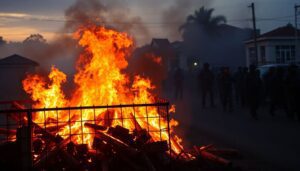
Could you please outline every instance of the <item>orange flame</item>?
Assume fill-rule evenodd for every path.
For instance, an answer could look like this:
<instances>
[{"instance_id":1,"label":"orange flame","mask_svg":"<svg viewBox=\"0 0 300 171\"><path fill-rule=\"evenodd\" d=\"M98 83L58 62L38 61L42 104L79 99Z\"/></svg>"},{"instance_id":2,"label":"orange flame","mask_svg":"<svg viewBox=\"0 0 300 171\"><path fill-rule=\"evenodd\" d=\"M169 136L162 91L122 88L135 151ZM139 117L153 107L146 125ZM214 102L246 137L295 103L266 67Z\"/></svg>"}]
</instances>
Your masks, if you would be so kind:
<instances>
[{"instance_id":1,"label":"orange flame","mask_svg":"<svg viewBox=\"0 0 300 171\"><path fill-rule=\"evenodd\" d=\"M121 71L128 66L127 59L133 50L133 40L126 34L102 27L92 26L91 27L81 28L74 33L74 38L79 40L79 45L83 47L84 51L80 56L76 64L77 73L75 74L74 81L76 88L70 99L67 99L62 90L62 84L66 82L66 75L53 66L47 80L39 75L29 75L23 81L23 85L24 89L31 97L36 102L33 107L38 108L77 106L81 106L104 105L154 103L156 98L148 91L155 88L151 83L151 81L138 75L135 76L132 84L130 86L130 80L128 76ZM82 113L74 111L69 114L63 111L59 113L47 112L38 114L33 117L35 123L43 123L44 121L56 119L67 122L70 116L72 121L81 117L82 120L88 122L97 118L97 124L104 125L104 119L107 114L115 118L112 121L111 126L121 125L130 130L134 130L137 124L142 128L152 130L160 130L160 128L168 128L166 119L155 119L150 117L159 115L157 107L148 107L146 108L138 108L134 109L130 108L108 110L104 109L97 109L94 116L94 111L90 110L83 110ZM70 133L75 134L86 133L90 132L89 128L81 127L81 122L68 122L72 124L64 127L59 130L58 134L65 138ZM71 136L73 142L80 143L86 143L91 147L94 134L83 134L83 136ZM181 140L178 136L170 137L173 151L178 154L184 148L180 144ZM169 136L167 132L149 132L154 141L165 140L169 140ZM170 121L171 132L178 122L174 120ZM122 117L132 119L121 120ZM173 106L171 111L176 110ZM145 116L147 114L149 118Z\"/></svg>"},{"instance_id":2,"label":"orange flame","mask_svg":"<svg viewBox=\"0 0 300 171\"><path fill-rule=\"evenodd\" d=\"M156 56L152 54L148 54L148 57L154 62L159 65L162 65L162 58L160 56Z\"/></svg>"}]
</instances>

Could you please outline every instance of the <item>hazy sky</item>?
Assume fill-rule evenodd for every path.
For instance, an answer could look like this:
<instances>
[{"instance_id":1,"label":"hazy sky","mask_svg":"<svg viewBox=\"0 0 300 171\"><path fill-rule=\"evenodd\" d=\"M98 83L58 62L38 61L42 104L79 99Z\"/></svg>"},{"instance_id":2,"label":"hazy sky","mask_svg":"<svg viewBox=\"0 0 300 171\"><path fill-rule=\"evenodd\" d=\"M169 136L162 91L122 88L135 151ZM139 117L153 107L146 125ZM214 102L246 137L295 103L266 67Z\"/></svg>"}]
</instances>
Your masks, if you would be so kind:
<instances>
[{"instance_id":1,"label":"hazy sky","mask_svg":"<svg viewBox=\"0 0 300 171\"><path fill-rule=\"evenodd\" d=\"M195 9L200 8L203 4L209 7L215 8L215 15L221 14L226 16L229 24L241 27L251 27L252 25L249 19L251 19L251 10L247 6L254 0L167 0L105 0L104 4L108 4L112 3L119 4L119 8L125 8L130 10L130 15L135 16L139 16L150 33L151 37L170 37L172 36L165 31L171 28L177 30L178 25L183 22L185 17L189 14L193 13ZM64 21L64 11L77 0L0 0L0 36L9 41L17 41L25 39L30 34L37 33L41 33L49 40L63 27ZM263 33L279 26L285 25L290 22L294 24L294 6L297 2L297 0L255 0L256 9L257 26ZM162 17L169 12L170 16L170 21L173 25L168 24L166 20L167 17ZM142 42L147 42L147 40L142 40Z\"/></svg>"}]
</instances>

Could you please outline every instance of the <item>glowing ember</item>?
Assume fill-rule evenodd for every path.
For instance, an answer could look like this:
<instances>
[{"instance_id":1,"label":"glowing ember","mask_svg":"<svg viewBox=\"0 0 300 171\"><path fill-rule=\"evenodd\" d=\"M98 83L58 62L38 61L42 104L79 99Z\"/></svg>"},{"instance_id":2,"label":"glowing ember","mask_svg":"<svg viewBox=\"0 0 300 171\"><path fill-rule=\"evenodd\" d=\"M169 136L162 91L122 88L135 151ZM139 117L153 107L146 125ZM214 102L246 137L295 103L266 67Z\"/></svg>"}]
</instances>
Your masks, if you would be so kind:
<instances>
[{"instance_id":1,"label":"glowing ember","mask_svg":"<svg viewBox=\"0 0 300 171\"><path fill-rule=\"evenodd\" d=\"M159 56L155 56L152 54L148 54L149 57L156 63L160 65L162 65L162 58Z\"/></svg>"},{"instance_id":2,"label":"glowing ember","mask_svg":"<svg viewBox=\"0 0 300 171\"><path fill-rule=\"evenodd\" d=\"M106 105L155 103L155 97L148 91L155 88L149 79L145 79L138 75L135 76L132 85L128 76L120 71L126 68L128 64L126 58L131 54L133 47L133 41L126 33L122 33L102 27L90 26L91 27L81 28L74 33L74 38L79 40L79 45L83 47L84 51L80 56L76 64L77 73L75 74L74 81L76 88L71 97L67 99L61 87L66 81L66 75L53 66L48 76L48 80L39 75L29 75L23 81L23 85L24 89L31 97L36 102L33 107L36 108L42 108L76 106ZM130 108L108 110L104 109L97 109L94 116L94 110L83 110L82 113L74 111L70 113L63 111L57 112L52 112L39 113L33 118L36 123L42 123L49 120L57 120L67 122L71 115L71 126L62 127L59 131L58 134L66 138L69 133L76 134L93 132L88 127L81 127L81 122L72 122L81 117L83 121L89 122L96 117L99 125L105 125L104 120L107 114L114 118L110 126L122 125L121 117L133 119L123 120L122 126L130 130L134 130L137 123L143 128L149 127L150 130L158 130L161 128L167 128L167 121L150 118L158 115L158 109L153 107L146 108L137 108L134 110ZM72 141L78 143L83 143L91 145L93 140L93 134L83 134L83 136L72 136ZM172 150L177 154L181 152L182 146L180 145L181 139L175 135L171 140ZM167 131L163 132L149 132L154 141L165 140L169 139ZM173 127L177 125L177 121L171 120L170 123L172 133ZM162 58L155 56L154 60L160 63ZM139 119L134 118L133 113ZM171 111L176 109L172 106ZM147 121L146 112L149 117Z\"/></svg>"}]
</instances>

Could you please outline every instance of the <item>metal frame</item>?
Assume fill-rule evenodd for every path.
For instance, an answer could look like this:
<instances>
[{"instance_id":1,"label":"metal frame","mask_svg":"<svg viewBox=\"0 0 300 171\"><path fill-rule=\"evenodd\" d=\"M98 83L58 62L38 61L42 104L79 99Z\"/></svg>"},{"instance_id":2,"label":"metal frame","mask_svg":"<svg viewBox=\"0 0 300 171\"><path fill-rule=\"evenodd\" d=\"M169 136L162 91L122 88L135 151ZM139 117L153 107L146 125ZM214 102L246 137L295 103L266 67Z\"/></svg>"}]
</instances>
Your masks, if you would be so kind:
<instances>
[{"instance_id":1,"label":"metal frame","mask_svg":"<svg viewBox=\"0 0 300 171\"><path fill-rule=\"evenodd\" d=\"M33 138L35 138L32 132L32 127L37 124L39 125L44 124L43 129L47 130L47 124L52 123L57 124L57 130L59 130L58 124L62 123L66 123L70 127L73 123L77 122L81 122L81 133L77 134L71 133L71 128L69 134L65 135L61 135L62 137L69 136L70 140L72 136L81 135L82 137L86 134L93 134L91 133L83 133L83 122L91 122L96 123L96 109L110 109L114 109L119 108L121 112L121 118L109 118L109 113L107 119L108 121L116 119L121 119L123 127L123 121L127 119L133 119L131 118L124 118L123 113L123 108L133 108L134 113L133 114L136 120L141 119L146 119L147 123L147 127L142 129L146 129L148 133L153 131L157 132L159 131L160 135L160 140L162 140L161 133L166 131L169 136L168 142L169 146L170 154L171 154L170 124L169 109L169 102L157 102L159 103L145 104L127 104L99 106L91 106L69 107L43 108L34 108L18 109L14 109L0 110L0 116L5 114L6 118L6 123L4 124L0 123L0 127L8 130L13 127L16 128L22 126L27 126L28 128L27 137L31 137L26 140L28 145L29 151L31 151ZM47 112L56 111L57 121L46 123L46 119L44 119L44 123L35 123L32 121L33 115L37 114L37 112L43 112L45 116ZM21 122L13 124L10 123L9 115L16 114L20 117L25 114L28 121L27 123L21 123ZM159 119L159 130L151 130L149 128L149 118L155 118ZM82 111L88 109L93 110L94 120L83 120L82 116L83 112ZM144 106L146 109L146 117L136 117L135 108L143 108ZM69 121L58 121L59 116L59 111L68 111L68 115ZM70 113L75 110L80 110L80 118L74 121L71 121L71 117ZM149 107L157 107L158 116L149 116L147 109ZM167 122L167 128L161 128L160 122L163 117ZM1 140L7 141L16 140L16 138L9 138L9 132L7 132L6 138ZM27 155L31 160L28 162L32 163L33 161L32 153Z\"/></svg>"}]
</instances>

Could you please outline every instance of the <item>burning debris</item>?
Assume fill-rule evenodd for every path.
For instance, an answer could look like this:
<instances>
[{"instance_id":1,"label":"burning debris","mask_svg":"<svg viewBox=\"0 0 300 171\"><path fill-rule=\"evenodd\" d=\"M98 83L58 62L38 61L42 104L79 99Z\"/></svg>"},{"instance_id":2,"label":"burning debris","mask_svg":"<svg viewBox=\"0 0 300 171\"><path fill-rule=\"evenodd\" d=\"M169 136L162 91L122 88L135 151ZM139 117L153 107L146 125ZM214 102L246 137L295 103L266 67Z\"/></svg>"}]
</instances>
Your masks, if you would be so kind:
<instances>
[{"instance_id":1,"label":"burning debris","mask_svg":"<svg viewBox=\"0 0 300 171\"><path fill-rule=\"evenodd\" d=\"M169 104L165 102L150 104L142 104L99 106L47 108L26 109L17 102L12 102L12 109L0 112L6 113L8 118L6 128L1 128L0 134L6 137L0 147L0 162L4 169L25 170L29 169L40 170L127 170L195 170L199 169L208 170L237 170L232 167L232 162L219 156L231 157L239 157L239 153L235 150L221 149L215 149L213 145L199 147L195 145L192 150L188 151L181 149L180 153L173 151L174 147L181 148L180 144L172 140L169 124L165 127L159 125L158 130L151 128L151 119L157 119L160 123L164 121L169 122ZM137 112L140 108L145 108L148 121L146 127L142 127L138 121L144 118L132 116L131 118L104 118L102 124L97 124L100 119L95 117L97 112L101 109L107 111L102 115L110 116L111 111L119 109L122 111L132 109ZM48 117L41 124L30 119L42 114L45 115L50 112L56 113L56 118ZM91 111L94 116L93 120L83 120L82 116L85 111ZM158 113L150 117L146 110L154 107L157 108ZM124 127L127 120L133 121L134 129L130 130ZM57 120L61 112L68 113L67 120ZM68 133L58 133L66 126L70 128ZM113 120L121 120L121 125L112 126ZM71 129L76 121L81 125L79 129ZM159 140L152 136L154 132L160 134ZM84 137L94 137L86 143L85 144ZM80 118L75 118L73 113L79 113ZM164 139L163 134L169 135L168 139ZM85 133L83 129L90 129ZM82 138L79 143L78 136ZM14 165L17 161L18 165Z\"/></svg>"},{"instance_id":2,"label":"burning debris","mask_svg":"<svg viewBox=\"0 0 300 171\"><path fill-rule=\"evenodd\" d=\"M120 33L103 27L91 26L89 27L80 29L74 34L75 38L79 39L79 43L85 50L81 55L77 63L77 73L74 77L74 81L77 87L72 94L71 99L67 99L61 87L66 80L66 75L54 67L48 77L51 83L49 83L39 75L29 75L23 82L24 90L31 95L32 99L38 102L32 107L37 108L65 107L70 106L89 106L98 105L96 106L123 104L146 104L155 103L155 96L150 93L150 90L154 88L150 80L143 78L139 76L135 76L132 85L130 86L130 78L121 71L126 68L128 64L126 59L130 54L134 42L124 33ZM144 109L140 108L135 111L127 109L123 111L116 109L108 111L100 110L96 112L96 116L90 111L83 111L82 116L84 120L92 120L95 116L99 121L97 124L105 125L104 121L105 117L116 118L136 118L144 118L137 121L132 120L125 120L124 127L132 131L137 123L144 129L147 122L145 114L148 113L150 117L158 114L157 108L152 108ZM33 118L34 122L41 123L46 119L57 117L55 112L47 112L46 115L40 114ZM75 142L83 142L91 147L93 137L88 134L83 137L79 136L73 138ZM168 126L165 120L159 121L154 119L149 121L150 125L150 129L158 129L159 126ZM176 142L177 146L171 148L178 154L181 150L180 139L176 136L170 140ZM165 139L168 139L168 135L154 132L149 132L155 141L161 136ZM58 120L66 120L68 114L60 111ZM64 134L70 131L69 126L65 126L57 133ZM110 125L114 126L121 125L121 119L114 119ZM75 123L71 126L72 131L79 130L81 123ZM170 125L172 131L173 127L177 125L177 121L171 120ZM78 114L71 114L74 118L79 118ZM83 132L88 132L90 128L84 128Z\"/></svg>"}]
</instances>

